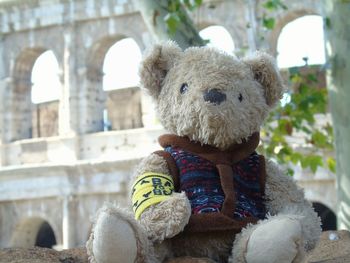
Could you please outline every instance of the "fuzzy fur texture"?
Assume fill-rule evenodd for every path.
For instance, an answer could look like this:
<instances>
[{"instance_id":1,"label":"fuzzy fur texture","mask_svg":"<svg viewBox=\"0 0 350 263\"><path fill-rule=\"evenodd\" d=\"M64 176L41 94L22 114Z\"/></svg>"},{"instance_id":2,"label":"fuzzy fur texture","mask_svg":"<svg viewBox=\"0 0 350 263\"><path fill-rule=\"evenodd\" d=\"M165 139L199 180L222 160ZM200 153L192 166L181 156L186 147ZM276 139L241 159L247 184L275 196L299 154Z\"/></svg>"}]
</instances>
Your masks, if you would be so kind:
<instances>
[{"instance_id":1,"label":"fuzzy fur texture","mask_svg":"<svg viewBox=\"0 0 350 263\"><path fill-rule=\"evenodd\" d=\"M191 209L189 201L184 193L176 193L171 196L171 198L163 202L150 207L143 212L140 219L140 223L145 229L149 239L159 244L163 239L172 237L181 232L187 224L191 213ZM166 161L161 157L155 154L151 154L150 156L145 158L136 169L134 177L134 181L142 174L149 171L166 174L170 174Z\"/></svg>"},{"instance_id":2,"label":"fuzzy fur texture","mask_svg":"<svg viewBox=\"0 0 350 263\"><path fill-rule=\"evenodd\" d=\"M289 263L291 262L296 263L300 262L304 257L303 239L300 221L301 218L297 216L278 216L269 220L263 221L250 236L247 246L246 261L252 263Z\"/></svg>"},{"instance_id":3,"label":"fuzzy fur texture","mask_svg":"<svg viewBox=\"0 0 350 263\"><path fill-rule=\"evenodd\" d=\"M265 193L267 202L266 203L268 211L272 215L289 215L298 216L303 219L300 220L304 239L304 246L307 251L314 248L321 234L321 229L320 227L321 223L320 219L312 207L311 203L306 200L305 199L303 190L298 187L293 179L283 174L283 173L275 163L268 161L266 165L266 169L269 176L267 177Z\"/></svg>"},{"instance_id":4,"label":"fuzzy fur texture","mask_svg":"<svg viewBox=\"0 0 350 263\"><path fill-rule=\"evenodd\" d=\"M140 222L148 234L149 239L153 241L158 243L162 242L165 238L170 238L180 233L188 223L191 213L191 207L188 199L184 193L174 193L171 198L165 201L150 207L144 211L140 218Z\"/></svg>"},{"instance_id":5,"label":"fuzzy fur texture","mask_svg":"<svg viewBox=\"0 0 350 263\"><path fill-rule=\"evenodd\" d=\"M111 203L105 203L105 205L98 211L93 223L93 227L89 239L86 244L87 252L89 258L89 262L94 263L107 263L122 262L126 263L123 257L116 259L116 254L122 255L125 253L132 253L133 249L126 251L129 249L124 247L126 242L136 247L134 258L129 262L142 263L157 263L157 259L154 253L154 247L148 239L145 231L138 222L134 219L134 215L128 211ZM118 222L119 227L122 227L127 230L121 231L126 233L131 232L129 238L122 235L119 236L116 232L116 227L115 222Z\"/></svg>"},{"instance_id":6,"label":"fuzzy fur texture","mask_svg":"<svg viewBox=\"0 0 350 263\"><path fill-rule=\"evenodd\" d=\"M292 178L285 175L276 164L268 160L266 164L267 177L266 180L265 193L266 205L269 215L267 219L261 221L254 225L247 226L236 238L234 244L230 263L246 263L246 259L247 247L249 239L252 234L259 226L263 225L272 220L283 218L291 218L296 220L300 223L302 235L298 241L298 252L295 256L293 263L302 262L302 258L304 257L304 250L308 251L315 247L317 241L321 235L320 220L316 213L309 202L305 200L303 191L297 186Z\"/></svg>"},{"instance_id":7,"label":"fuzzy fur texture","mask_svg":"<svg viewBox=\"0 0 350 263\"><path fill-rule=\"evenodd\" d=\"M285 87L284 87L282 78L278 72L277 66L275 62L270 55L263 52L256 52L255 54L249 57L243 59L243 61L249 65L251 69L254 74L254 78L264 87L264 93L267 104L272 107L281 99L281 95L285 91Z\"/></svg>"},{"instance_id":8,"label":"fuzzy fur texture","mask_svg":"<svg viewBox=\"0 0 350 263\"><path fill-rule=\"evenodd\" d=\"M150 154L150 155L143 159L140 164L136 167L133 178L133 182L134 181L141 175L145 173L150 171L158 173L169 174L170 172L164 159L158 155L154 154Z\"/></svg>"},{"instance_id":9,"label":"fuzzy fur texture","mask_svg":"<svg viewBox=\"0 0 350 263\"><path fill-rule=\"evenodd\" d=\"M262 52L241 60L212 48L205 47L188 49L183 51L173 42L153 46L141 62L140 75L142 85L155 100L160 120L167 130L178 136L188 136L190 140L217 147L222 150L229 148L232 144L239 143L259 130L269 111L281 98L284 88L281 77L272 57ZM188 222L191 212L190 204L184 193L175 193L167 200L147 208L138 221L119 208L112 206L107 206L100 211L100 215L115 217L116 222L120 220L133 229L134 235L129 238L137 242L138 254L136 262L150 262L159 263L169 259L184 256L207 257L218 263L255 263L257 258L265 251L265 240L259 237L269 237L271 251L266 251L271 262L285 261L300 262L305 251L314 247L321 232L319 219L310 204L305 200L303 191L272 162L267 161L266 166L267 175L265 188L267 215L266 219L246 226L238 235L228 230L224 233L181 233ZM94 253L97 249L104 249L103 242L107 244L104 252L98 251L100 255L105 253L108 260L108 247L112 246L119 247L115 239L98 233L108 233L109 229L99 230L95 226L87 245L91 263L97 262ZM134 179L146 172L170 173L166 160L155 154L151 154L138 165ZM214 89L224 95L227 99L217 104L205 101L204 93ZM100 246L93 246L97 234L99 238ZM107 262L119 263L118 257ZM187 89L180 89L183 84L187 84ZM287 228L283 230L283 224L289 224ZM105 228L114 228L107 224ZM95 222L99 223L99 215ZM274 249L274 245L278 245L278 249Z\"/></svg>"},{"instance_id":10,"label":"fuzzy fur texture","mask_svg":"<svg viewBox=\"0 0 350 263\"><path fill-rule=\"evenodd\" d=\"M234 143L238 143L247 138L255 132L259 131L260 127L267 115L271 105L275 103L282 95L284 88L281 78L271 56L264 53L259 53L252 59L240 60L235 57L216 50L212 48L189 48L183 52L174 43L170 42L162 46L157 44L142 63L140 71L141 81L144 88L148 90L151 96L155 99L160 119L164 127L172 133L182 136L188 136L191 140L215 146L221 149L225 149ZM203 100L203 92L216 89L225 94L227 99L219 105L214 105ZM188 86L188 90L182 94L179 89L185 82Z\"/></svg>"}]
</instances>

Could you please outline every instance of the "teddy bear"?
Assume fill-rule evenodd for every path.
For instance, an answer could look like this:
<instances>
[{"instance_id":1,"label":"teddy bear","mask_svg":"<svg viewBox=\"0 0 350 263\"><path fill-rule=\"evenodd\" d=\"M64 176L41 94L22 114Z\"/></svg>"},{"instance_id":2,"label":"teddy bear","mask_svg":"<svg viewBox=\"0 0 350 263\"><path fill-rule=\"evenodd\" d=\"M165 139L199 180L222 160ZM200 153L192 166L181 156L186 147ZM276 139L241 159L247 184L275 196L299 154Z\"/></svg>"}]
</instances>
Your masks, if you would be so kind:
<instances>
[{"instance_id":1,"label":"teddy bear","mask_svg":"<svg viewBox=\"0 0 350 263\"><path fill-rule=\"evenodd\" d=\"M214 262L280 263L301 262L306 252L314 247L321 233L320 220L310 204L304 197L303 191L275 163L256 152L259 141L259 130L269 112L280 99L285 88L274 59L266 53L259 51L245 58L239 58L211 47L190 47L183 51L175 42L166 42L154 45L145 55L140 66L141 86L147 90L154 100L159 118L167 133L159 137L159 142L163 149L153 153L141 161L136 170L131 192L133 211L107 203L97 214L87 246L90 263L122 263L132 262L159 263L182 257L207 258Z\"/></svg>"}]
</instances>

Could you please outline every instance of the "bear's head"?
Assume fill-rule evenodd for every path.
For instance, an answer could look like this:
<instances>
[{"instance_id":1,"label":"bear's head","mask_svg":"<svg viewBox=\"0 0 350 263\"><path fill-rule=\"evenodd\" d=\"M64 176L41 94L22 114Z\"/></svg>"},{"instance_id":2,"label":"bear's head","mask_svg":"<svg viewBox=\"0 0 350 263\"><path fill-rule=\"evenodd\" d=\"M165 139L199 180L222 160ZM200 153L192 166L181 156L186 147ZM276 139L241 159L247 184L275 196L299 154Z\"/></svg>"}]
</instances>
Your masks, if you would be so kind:
<instances>
[{"instance_id":1,"label":"bear's head","mask_svg":"<svg viewBox=\"0 0 350 263\"><path fill-rule=\"evenodd\" d=\"M273 58L265 53L259 52L252 56L241 60L218 50L207 47L192 47L182 51L174 42L168 42L164 44L154 46L146 55L142 61L140 70L141 84L155 100L160 121L168 131L179 136L186 136L192 141L217 147L224 150L236 143L240 143L259 130L269 111L281 97L284 90L283 82Z\"/></svg>"}]
</instances>

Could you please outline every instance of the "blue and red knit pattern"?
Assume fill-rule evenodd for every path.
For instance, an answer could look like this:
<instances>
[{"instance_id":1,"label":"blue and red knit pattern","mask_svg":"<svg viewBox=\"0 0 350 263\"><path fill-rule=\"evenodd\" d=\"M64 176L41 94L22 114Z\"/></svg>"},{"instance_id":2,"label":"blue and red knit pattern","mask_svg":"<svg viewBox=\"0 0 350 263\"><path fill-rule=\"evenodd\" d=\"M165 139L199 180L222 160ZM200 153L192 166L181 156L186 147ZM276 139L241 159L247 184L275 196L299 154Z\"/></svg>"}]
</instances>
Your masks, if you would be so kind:
<instances>
[{"instance_id":1,"label":"blue and red knit pattern","mask_svg":"<svg viewBox=\"0 0 350 263\"><path fill-rule=\"evenodd\" d=\"M179 170L179 177L180 187L179 191L185 191L192 208L192 214L220 212L225 196L222 189L218 172L214 164L207 160L196 155L178 148L168 147L164 150L171 154L174 159ZM265 207L259 180L260 170L260 162L258 154L254 152L251 156L239 162L233 166L233 176L236 198L236 207L234 212L234 217L238 219L252 216L262 219L265 217Z\"/></svg>"},{"instance_id":2,"label":"blue and red knit pattern","mask_svg":"<svg viewBox=\"0 0 350 263\"><path fill-rule=\"evenodd\" d=\"M264 219L266 214L263 195L262 192L260 180L260 159L258 154L255 152L245 159L240 161L233 166L234 182L235 191L236 195L236 205L234 213L234 217L237 218L255 217L260 219Z\"/></svg>"},{"instance_id":3,"label":"blue and red knit pattern","mask_svg":"<svg viewBox=\"0 0 350 263\"><path fill-rule=\"evenodd\" d=\"M193 214L216 212L220 212L224 198L224 194L221 187L220 179L215 166L210 162L200 157L177 148L168 147L164 150L169 152L174 159L179 170L180 191L185 191L188 198L191 204Z\"/></svg>"}]
</instances>

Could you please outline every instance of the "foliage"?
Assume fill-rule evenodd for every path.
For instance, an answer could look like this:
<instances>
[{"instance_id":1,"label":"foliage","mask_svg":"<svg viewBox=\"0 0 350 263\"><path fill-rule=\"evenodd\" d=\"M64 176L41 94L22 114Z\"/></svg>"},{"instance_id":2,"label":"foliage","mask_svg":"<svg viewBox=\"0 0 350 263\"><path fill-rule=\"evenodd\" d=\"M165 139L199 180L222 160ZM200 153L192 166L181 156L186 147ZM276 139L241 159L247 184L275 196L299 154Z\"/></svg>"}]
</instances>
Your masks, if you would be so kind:
<instances>
[{"instance_id":1,"label":"foliage","mask_svg":"<svg viewBox=\"0 0 350 263\"><path fill-rule=\"evenodd\" d=\"M276 159L279 163L284 164L288 167L290 164L299 164L304 168L308 167L315 173L318 167L326 167L335 174L336 160L332 157L324 158L321 154L326 151L330 152L334 150L333 131L332 126L328 123L323 126L317 125L315 118L320 113L324 119L327 112L328 98L326 87L321 88L317 87L318 82L317 77L313 74L301 74L297 68L292 68L290 73L290 84L295 87L292 93L289 94L291 100L284 105L281 104L275 111L271 113L264 126L261 133L263 142L259 147L260 151L268 157ZM261 5L264 10L262 18L262 27L268 30L273 30L275 26L275 19L270 15L279 11L288 9L283 0L268 0ZM291 143L298 136L304 139L304 143L297 147ZM293 175L293 170L289 166L288 174Z\"/></svg>"},{"instance_id":2,"label":"foliage","mask_svg":"<svg viewBox=\"0 0 350 263\"><path fill-rule=\"evenodd\" d=\"M323 126L318 124L315 115L325 119L328 108L328 97L326 87L318 88L318 78L313 74L303 74L296 68L290 70L290 84L294 87L293 92L289 93L290 98L289 102L284 105L279 105L276 110L270 114L261 131L262 144L258 148L259 152L270 158L276 159L278 162L287 166L288 175L293 175L294 173L289 164L300 164L302 168L309 168L315 173L318 167L324 167L334 173L336 168L336 160L332 157L325 158L321 154L325 152L332 152L334 148L333 130L331 124L327 123ZM185 19L184 12L193 11L202 4L202 0L168 0L168 14L165 19L170 35L175 34L178 27ZM261 21L263 29L272 30L275 25L275 19L270 15L278 11L288 9L283 0L267 0L261 5L264 10ZM301 138L303 142L298 145L293 145L294 138Z\"/></svg>"},{"instance_id":3,"label":"foliage","mask_svg":"<svg viewBox=\"0 0 350 263\"><path fill-rule=\"evenodd\" d=\"M277 11L281 9L286 11L287 7L283 2L282 0L269 0L265 2L264 2L262 6L267 12L272 13ZM268 16L268 15L265 11L263 14L262 20L262 24L265 29L271 30L274 28L275 24L275 19L272 17Z\"/></svg>"},{"instance_id":4,"label":"foliage","mask_svg":"<svg viewBox=\"0 0 350 263\"><path fill-rule=\"evenodd\" d=\"M314 173L320 167L327 167L330 171L335 172L335 161L333 157L328 157L326 160L322 155L323 152L329 152L333 150L333 133L332 126L327 122L324 126L316 121L321 118L325 119L328 109L327 102L328 98L326 88L322 88L318 87L318 81L316 75L309 73L302 73L295 68L290 70L290 82L294 89L289 95L291 100L284 105L280 104L275 111L272 112L268 118L266 124L261 131L263 143L259 147L259 151L268 157L276 159L279 163L286 164L299 164L304 168L310 168ZM292 176L293 170L289 166L288 173ZM298 140L303 142L298 143L292 142ZM317 120L315 116L319 117Z\"/></svg>"},{"instance_id":5,"label":"foliage","mask_svg":"<svg viewBox=\"0 0 350 263\"><path fill-rule=\"evenodd\" d=\"M168 8L167 6L168 13L164 18L166 24L170 35L174 35L178 27L178 25L186 21L185 10L181 7L185 7L186 10L192 11L199 7L202 3L202 0L168 0Z\"/></svg>"}]
</instances>

